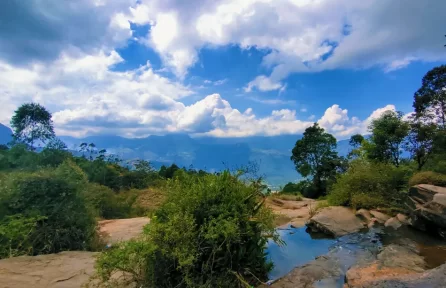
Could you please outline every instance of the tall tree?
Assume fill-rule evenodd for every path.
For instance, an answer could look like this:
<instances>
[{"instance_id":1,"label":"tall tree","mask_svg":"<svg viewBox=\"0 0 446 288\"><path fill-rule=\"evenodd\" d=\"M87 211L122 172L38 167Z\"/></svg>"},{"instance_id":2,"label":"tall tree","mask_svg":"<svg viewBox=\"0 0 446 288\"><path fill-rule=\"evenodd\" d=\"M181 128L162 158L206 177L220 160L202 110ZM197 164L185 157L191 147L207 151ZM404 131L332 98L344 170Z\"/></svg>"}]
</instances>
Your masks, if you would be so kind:
<instances>
[{"instance_id":1,"label":"tall tree","mask_svg":"<svg viewBox=\"0 0 446 288\"><path fill-rule=\"evenodd\" d=\"M328 133L315 122L314 125L306 129L303 135L303 138L297 141L292 151L291 159L294 163L297 171L303 176L306 177L311 176L313 179L313 183L317 189L323 186L322 183L336 173L342 162L335 149L337 145L336 139L332 135ZM325 191L319 191L319 193L323 193Z\"/></svg>"},{"instance_id":2,"label":"tall tree","mask_svg":"<svg viewBox=\"0 0 446 288\"><path fill-rule=\"evenodd\" d=\"M45 144L49 140L53 139L55 136L52 119L51 121L52 116L44 107L36 103L27 103L22 105L16 110L11 122L11 126L13 130L13 135L14 141L25 144L33 150L35 141L40 141Z\"/></svg>"},{"instance_id":3,"label":"tall tree","mask_svg":"<svg viewBox=\"0 0 446 288\"><path fill-rule=\"evenodd\" d=\"M411 153L411 157L416 161L418 166L418 170L421 170L431 156L434 151L434 141L436 140L438 133L437 134L438 127L435 123L429 122L424 122L415 117L410 120L410 130L407 138L405 144L405 149Z\"/></svg>"},{"instance_id":4,"label":"tall tree","mask_svg":"<svg viewBox=\"0 0 446 288\"><path fill-rule=\"evenodd\" d=\"M446 64L429 70L423 78L421 88L415 93L413 106L415 110L417 118L433 118L442 128L446 128Z\"/></svg>"},{"instance_id":5,"label":"tall tree","mask_svg":"<svg viewBox=\"0 0 446 288\"><path fill-rule=\"evenodd\" d=\"M409 124L402 119L403 115L401 112L390 111L386 111L379 118L372 120L368 130L373 134L370 138L370 145L365 146L369 158L375 160L392 163L396 166L399 166L401 158L401 152L405 139L409 132Z\"/></svg>"}]
</instances>

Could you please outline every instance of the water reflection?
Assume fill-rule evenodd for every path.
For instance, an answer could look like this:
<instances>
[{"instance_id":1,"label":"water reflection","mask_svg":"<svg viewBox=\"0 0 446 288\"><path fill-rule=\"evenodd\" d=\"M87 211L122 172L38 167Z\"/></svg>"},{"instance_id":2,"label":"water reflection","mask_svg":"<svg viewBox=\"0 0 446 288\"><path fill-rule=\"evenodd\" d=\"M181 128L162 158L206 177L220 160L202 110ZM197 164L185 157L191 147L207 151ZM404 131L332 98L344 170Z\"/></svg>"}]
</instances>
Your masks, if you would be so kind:
<instances>
[{"instance_id":1,"label":"water reflection","mask_svg":"<svg viewBox=\"0 0 446 288\"><path fill-rule=\"evenodd\" d=\"M274 269L269 273L269 278L273 280L281 277L287 274L294 268L298 266L303 265L313 260L318 256L322 255L328 252L330 246L334 244L336 240L328 238L322 234L313 234L307 233L305 227L297 228L287 227L289 228L278 230L278 232L286 244L283 246L279 246L272 241L269 242L267 249L269 259L273 261L274 265Z\"/></svg>"}]
</instances>

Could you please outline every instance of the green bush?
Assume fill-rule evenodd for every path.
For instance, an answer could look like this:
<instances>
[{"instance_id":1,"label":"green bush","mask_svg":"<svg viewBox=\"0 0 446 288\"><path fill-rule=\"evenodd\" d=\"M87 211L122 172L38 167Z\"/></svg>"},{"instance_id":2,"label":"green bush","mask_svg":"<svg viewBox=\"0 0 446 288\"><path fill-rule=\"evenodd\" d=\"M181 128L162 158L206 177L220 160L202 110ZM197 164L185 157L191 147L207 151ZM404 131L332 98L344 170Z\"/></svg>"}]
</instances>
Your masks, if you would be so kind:
<instances>
[{"instance_id":1,"label":"green bush","mask_svg":"<svg viewBox=\"0 0 446 288\"><path fill-rule=\"evenodd\" d=\"M409 181L409 185L412 186L419 184L429 184L433 185L446 187L446 175L430 171L424 171L415 174L411 177Z\"/></svg>"},{"instance_id":2,"label":"green bush","mask_svg":"<svg viewBox=\"0 0 446 288\"><path fill-rule=\"evenodd\" d=\"M274 218L272 212L262 205L260 193L253 185L246 185L228 172L218 175L207 175L201 177L182 175L181 180L177 178L168 181L168 198L158 210L146 230L144 239L134 241L130 244L122 244L104 253L98 260L98 271L103 281L109 281L114 272L137 271L133 277L139 286L148 287L241 287L242 283L258 284L258 279L265 280L268 271L272 268L272 264L268 262L264 251L268 236L278 239L274 229Z\"/></svg>"},{"instance_id":3,"label":"green bush","mask_svg":"<svg viewBox=\"0 0 446 288\"><path fill-rule=\"evenodd\" d=\"M89 249L95 236L96 223L92 214L87 208L85 201L78 193L78 187L66 179L59 177L55 172L42 171L38 173L9 173L7 179L0 180L0 219L10 219L2 223L2 227L8 227L12 225L35 226L28 236L29 246L16 249L23 249L20 253L33 255L51 253L67 250L84 250ZM2 250L11 243L0 243ZM18 239L9 239L9 242L22 241Z\"/></svg>"},{"instance_id":4,"label":"green bush","mask_svg":"<svg viewBox=\"0 0 446 288\"><path fill-rule=\"evenodd\" d=\"M361 159L353 160L346 173L338 176L337 181L333 185L327 199L331 205L337 205L352 206L356 208L371 208L379 206L387 207L400 205L407 189L407 181L412 171L403 167L398 168L390 164L371 162Z\"/></svg>"}]
</instances>

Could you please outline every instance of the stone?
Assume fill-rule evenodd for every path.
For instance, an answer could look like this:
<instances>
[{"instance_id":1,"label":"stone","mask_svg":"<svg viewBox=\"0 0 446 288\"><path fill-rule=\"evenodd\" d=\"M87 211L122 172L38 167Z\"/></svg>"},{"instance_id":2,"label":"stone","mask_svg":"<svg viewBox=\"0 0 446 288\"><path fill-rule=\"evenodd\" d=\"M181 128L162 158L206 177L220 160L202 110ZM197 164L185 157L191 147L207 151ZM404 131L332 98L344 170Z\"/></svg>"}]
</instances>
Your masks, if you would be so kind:
<instances>
[{"instance_id":1,"label":"stone","mask_svg":"<svg viewBox=\"0 0 446 288\"><path fill-rule=\"evenodd\" d=\"M389 279L397 279L405 277L408 275L418 275L425 271L426 265L424 258L418 255L417 251L407 246L392 244L385 247L378 255L376 260L370 263L360 264L355 265L348 270L346 274L346 279L347 287L353 288L374 287L382 287L380 286L374 286L374 283L380 283ZM405 286L382 286L385 287L407 287Z\"/></svg>"},{"instance_id":2,"label":"stone","mask_svg":"<svg viewBox=\"0 0 446 288\"><path fill-rule=\"evenodd\" d=\"M396 216L399 222L400 221L402 224L407 225L409 224L409 220L407 216L403 214L399 213Z\"/></svg>"},{"instance_id":3,"label":"stone","mask_svg":"<svg viewBox=\"0 0 446 288\"><path fill-rule=\"evenodd\" d=\"M372 228L379 226L380 222L375 218L372 218L368 224L367 226L369 229Z\"/></svg>"},{"instance_id":4,"label":"stone","mask_svg":"<svg viewBox=\"0 0 446 288\"><path fill-rule=\"evenodd\" d=\"M393 217L389 219L385 222L384 226L386 227L390 227L396 230L402 226L402 224L398 219L397 217Z\"/></svg>"},{"instance_id":5,"label":"stone","mask_svg":"<svg viewBox=\"0 0 446 288\"><path fill-rule=\"evenodd\" d=\"M16 257L0 260L0 287L9 288L27 288L31 287L36 288L79 288L87 283L94 272L95 255L98 253L73 251L71 252L63 252L56 254L33 256L26 256Z\"/></svg>"},{"instance_id":6,"label":"stone","mask_svg":"<svg viewBox=\"0 0 446 288\"><path fill-rule=\"evenodd\" d=\"M375 218L382 224L384 224L387 220L391 218L390 216L384 213L380 212L376 210L370 210L371 215Z\"/></svg>"},{"instance_id":7,"label":"stone","mask_svg":"<svg viewBox=\"0 0 446 288\"><path fill-rule=\"evenodd\" d=\"M373 217L370 212L366 209L360 209L354 214L357 216L367 223L370 222L370 221Z\"/></svg>"},{"instance_id":8,"label":"stone","mask_svg":"<svg viewBox=\"0 0 446 288\"><path fill-rule=\"evenodd\" d=\"M313 231L317 231L322 232L334 237L338 237L352 233L358 232L360 230L364 227L364 223L357 217L355 215L351 209L345 207L337 206L333 206L331 207L327 207L322 209L308 221L306 225Z\"/></svg>"},{"instance_id":9,"label":"stone","mask_svg":"<svg viewBox=\"0 0 446 288\"><path fill-rule=\"evenodd\" d=\"M413 200L414 207L410 216L410 224L419 230L433 232L446 239L446 188L425 184L420 184L412 187L409 191L409 198Z\"/></svg>"}]
</instances>

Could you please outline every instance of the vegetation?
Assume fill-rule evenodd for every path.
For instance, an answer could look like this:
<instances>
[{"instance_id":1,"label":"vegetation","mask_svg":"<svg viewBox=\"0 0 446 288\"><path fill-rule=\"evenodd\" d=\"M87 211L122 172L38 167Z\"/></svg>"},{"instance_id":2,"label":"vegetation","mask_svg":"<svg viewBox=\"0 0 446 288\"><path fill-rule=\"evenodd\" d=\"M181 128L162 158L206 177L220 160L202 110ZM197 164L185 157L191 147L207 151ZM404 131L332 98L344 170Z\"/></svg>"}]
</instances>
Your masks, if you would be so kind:
<instances>
[{"instance_id":1,"label":"vegetation","mask_svg":"<svg viewBox=\"0 0 446 288\"><path fill-rule=\"evenodd\" d=\"M349 168L346 173L339 175L335 184L333 184L330 194L328 196L328 202L332 205L342 205L351 206L357 208L365 208L399 206L405 191L407 191L407 182L411 171L403 167L396 167L388 163L378 162L371 162L365 159L358 159L351 162Z\"/></svg>"},{"instance_id":2,"label":"vegetation","mask_svg":"<svg viewBox=\"0 0 446 288\"><path fill-rule=\"evenodd\" d=\"M27 103L19 107L12 118L11 122L11 126L13 129L13 139L18 143L23 143L34 149L34 143L39 140L44 143L52 139L55 135L51 118L51 114L42 106L36 103Z\"/></svg>"},{"instance_id":3,"label":"vegetation","mask_svg":"<svg viewBox=\"0 0 446 288\"><path fill-rule=\"evenodd\" d=\"M422 171L424 172L419 172L415 174L411 177L409 181L409 185L412 186L419 184L429 184L433 185L446 187L446 175L444 174L437 173L432 171Z\"/></svg>"},{"instance_id":4,"label":"vegetation","mask_svg":"<svg viewBox=\"0 0 446 288\"><path fill-rule=\"evenodd\" d=\"M139 286L148 287L242 287L257 283L261 280L266 280L266 274L273 266L268 262L264 250L268 237L277 237L274 231L274 218L270 211L263 206L263 194L253 185L247 185L227 171L219 175L208 175L201 177L184 173L181 178L177 177L168 181L168 197L166 201L155 214L151 225L146 229L144 239L131 241L120 245L103 254L98 261L98 269L103 281L110 281L113 273L130 271L132 280Z\"/></svg>"},{"instance_id":5,"label":"vegetation","mask_svg":"<svg viewBox=\"0 0 446 288\"><path fill-rule=\"evenodd\" d=\"M320 196L325 195L326 191L327 182L334 179L337 172L345 168L345 159L337 155L336 148L336 140L332 135L328 133L315 122L314 125L306 129L303 135L303 138L297 141L292 151L291 160L294 162L296 169L302 176L311 178L312 184L309 188L301 192L307 197L316 198Z\"/></svg>"}]
</instances>

